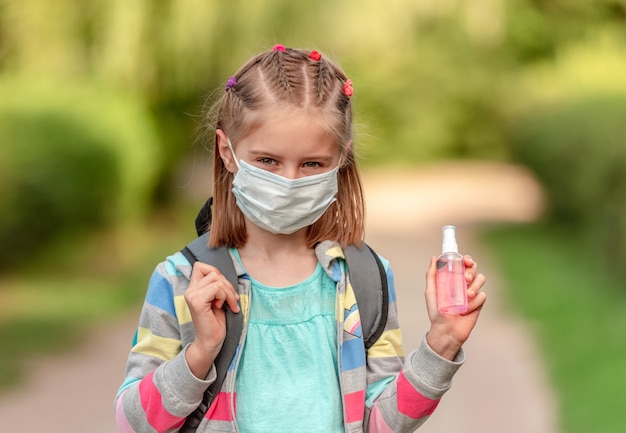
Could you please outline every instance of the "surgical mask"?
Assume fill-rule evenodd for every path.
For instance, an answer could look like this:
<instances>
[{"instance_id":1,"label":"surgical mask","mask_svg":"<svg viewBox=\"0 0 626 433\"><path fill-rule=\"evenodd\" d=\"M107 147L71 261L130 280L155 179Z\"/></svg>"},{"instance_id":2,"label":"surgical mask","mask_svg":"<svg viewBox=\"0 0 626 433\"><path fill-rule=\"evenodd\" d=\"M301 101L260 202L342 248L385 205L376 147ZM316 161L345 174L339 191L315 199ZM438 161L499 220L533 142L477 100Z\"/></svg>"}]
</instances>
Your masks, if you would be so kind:
<instances>
[{"instance_id":1,"label":"surgical mask","mask_svg":"<svg viewBox=\"0 0 626 433\"><path fill-rule=\"evenodd\" d=\"M244 215L252 222L258 226L274 234L290 234L310 225L317 221L334 201L338 190L337 174L339 166L328 172L296 179L289 179L249 164L242 160L238 161L229 139L228 144L237 165L238 170L234 177L232 190L238 206Z\"/></svg>"}]
</instances>

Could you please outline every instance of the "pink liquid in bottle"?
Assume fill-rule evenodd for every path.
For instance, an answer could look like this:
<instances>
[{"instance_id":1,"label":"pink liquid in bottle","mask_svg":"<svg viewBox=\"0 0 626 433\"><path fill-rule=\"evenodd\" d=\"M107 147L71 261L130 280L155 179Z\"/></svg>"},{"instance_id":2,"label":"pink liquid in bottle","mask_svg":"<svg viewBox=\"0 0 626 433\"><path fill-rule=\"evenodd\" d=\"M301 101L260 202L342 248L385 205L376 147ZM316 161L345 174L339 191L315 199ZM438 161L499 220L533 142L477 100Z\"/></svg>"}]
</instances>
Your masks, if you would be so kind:
<instances>
[{"instance_id":1,"label":"pink liquid in bottle","mask_svg":"<svg viewBox=\"0 0 626 433\"><path fill-rule=\"evenodd\" d=\"M465 268L462 255L458 251L458 246L456 240L455 227L449 225L443 227L442 232L443 237L442 248L442 254L438 257L437 262L436 284L437 288L437 302L440 313L447 315L462 314L466 312L468 308L467 291L467 283L465 279Z\"/></svg>"}]
</instances>

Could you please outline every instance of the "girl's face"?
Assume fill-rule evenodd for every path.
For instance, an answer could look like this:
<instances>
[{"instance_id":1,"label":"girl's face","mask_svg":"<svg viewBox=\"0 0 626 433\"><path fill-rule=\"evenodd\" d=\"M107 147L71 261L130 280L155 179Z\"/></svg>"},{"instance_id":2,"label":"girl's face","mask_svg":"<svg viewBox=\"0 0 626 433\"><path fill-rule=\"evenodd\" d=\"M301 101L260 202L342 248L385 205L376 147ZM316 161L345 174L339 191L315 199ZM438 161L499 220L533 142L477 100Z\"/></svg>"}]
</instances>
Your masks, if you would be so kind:
<instances>
[{"instance_id":1,"label":"girl's face","mask_svg":"<svg viewBox=\"0 0 626 433\"><path fill-rule=\"evenodd\" d=\"M322 173L333 169L340 163L341 149L336 143L333 136L321 127L314 117L298 113L276 113L267 120L236 142L231 142L237 158L255 166L287 178L294 179ZM226 168L234 174L237 170L233 155L228 147L226 134L222 130L218 130L218 149Z\"/></svg>"}]
</instances>

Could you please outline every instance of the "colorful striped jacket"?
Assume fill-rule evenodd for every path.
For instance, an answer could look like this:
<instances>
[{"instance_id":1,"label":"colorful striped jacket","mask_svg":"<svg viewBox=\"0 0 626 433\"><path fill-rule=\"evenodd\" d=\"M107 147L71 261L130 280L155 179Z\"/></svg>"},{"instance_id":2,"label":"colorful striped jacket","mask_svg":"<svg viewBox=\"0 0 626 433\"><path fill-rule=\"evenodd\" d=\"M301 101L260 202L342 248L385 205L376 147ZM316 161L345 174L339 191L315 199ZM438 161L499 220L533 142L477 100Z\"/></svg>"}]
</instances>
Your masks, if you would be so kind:
<instances>
[{"instance_id":1,"label":"colorful striped jacket","mask_svg":"<svg viewBox=\"0 0 626 433\"><path fill-rule=\"evenodd\" d=\"M383 258L389 284L389 313L385 330L377 342L365 353L356 299L345 270L343 251L336 243L327 241L319 244L316 249L318 260L329 275L337 284L336 318L338 327L338 354L345 427L346 432L414 432L435 409L441 397L450 387L452 378L464 359L461 351L453 362L441 358L429 348L424 338L419 348L404 358L401 333L399 328L393 274L388 262ZM117 423L122 433L178 432L187 417L200 404L204 391L216 378L214 366L205 380L197 379L187 367L184 351L195 338L190 313L183 296L189 282L192 267L182 254L176 253L157 266L151 278L136 334L126 367L126 377L116 397L115 410ZM198 428L197 433L220 432L237 432L235 379L239 352L238 349L221 389ZM250 282L237 260L233 257L235 268L240 277L238 289L244 318L244 330L239 348L244 340L250 296Z\"/></svg>"}]
</instances>

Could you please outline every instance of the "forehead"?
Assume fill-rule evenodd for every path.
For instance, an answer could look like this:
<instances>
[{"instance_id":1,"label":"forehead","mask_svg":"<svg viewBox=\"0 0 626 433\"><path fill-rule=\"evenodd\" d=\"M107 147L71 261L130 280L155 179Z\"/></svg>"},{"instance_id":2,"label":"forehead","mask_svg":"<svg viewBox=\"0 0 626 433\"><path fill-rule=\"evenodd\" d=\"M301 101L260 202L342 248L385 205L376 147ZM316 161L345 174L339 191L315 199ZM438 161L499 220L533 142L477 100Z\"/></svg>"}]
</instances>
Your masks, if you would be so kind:
<instances>
[{"instance_id":1,"label":"forehead","mask_svg":"<svg viewBox=\"0 0 626 433\"><path fill-rule=\"evenodd\" d=\"M274 111L267 115L238 140L239 145L256 150L272 150L284 150L295 153L316 151L332 154L339 154L341 150L335 135L326 128L317 116L297 111Z\"/></svg>"}]
</instances>

